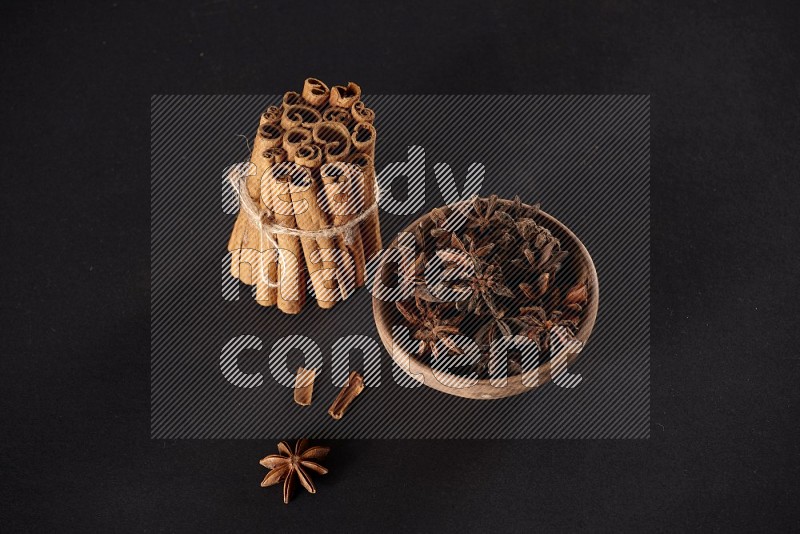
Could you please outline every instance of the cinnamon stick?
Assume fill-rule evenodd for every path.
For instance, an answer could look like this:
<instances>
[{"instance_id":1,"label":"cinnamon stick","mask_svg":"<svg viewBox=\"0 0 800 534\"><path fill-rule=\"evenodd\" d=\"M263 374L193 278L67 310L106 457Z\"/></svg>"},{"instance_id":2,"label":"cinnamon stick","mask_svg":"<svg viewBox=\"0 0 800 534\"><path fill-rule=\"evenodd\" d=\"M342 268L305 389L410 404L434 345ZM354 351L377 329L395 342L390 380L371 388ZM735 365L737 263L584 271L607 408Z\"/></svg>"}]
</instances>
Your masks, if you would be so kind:
<instances>
[{"instance_id":1,"label":"cinnamon stick","mask_svg":"<svg viewBox=\"0 0 800 534\"><path fill-rule=\"evenodd\" d=\"M264 111L260 117L260 127L266 124L277 125L279 124L281 119L282 113L281 107L272 105L267 107Z\"/></svg>"},{"instance_id":2,"label":"cinnamon stick","mask_svg":"<svg viewBox=\"0 0 800 534\"><path fill-rule=\"evenodd\" d=\"M243 210L239 210L228 244L228 249L231 253L231 273L234 278L240 279L240 266L242 242L248 216ZM282 111L280 107L272 105L267 107L261 115L259 121L259 127L256 134L258 138L262 126L266 124L278 125L282 115ZM249 272L251 269L246 274L246 278L250 279ZM254 175L258 170L254 171Z\"/></svg>"},{"instance_id":3,"label":"cinnamon stick","mask_svg":"<svg viewBox=\"0 0 800 534\"><path fill-rule=\"evenodd\" d=\"M297 127L310 128L321 121L322 117L319 111L313 107L305 104L297 104L286 106L281 117L281 127L286 130Z\"/></svg>"},{"instance_id":4,"label":"cinnamon stick","mask_svg":"<svg viewBox=\"0 0 800 534\"><path fill-rule=\"evenodd\" d=\"M352 248L348 245L355 244L355 234L361 232L348 232L348 235L337 235L334 240L339 251L339 257L336 262L340 294L342 299L346 299L354 287L360 287L363 283L364 272L363 245ZM345 161L349 156L351 149L350 133L343 124L335 122L321 122L312 129L313 138L315 143L322 146L323 156L325 164L329 166ZM348 215L347 210L348 206L343 206L336 202L336 198L327 197L327 189L321 168L320 173L326 193L321 200L326 206L325 212L329 214L334 226L339 226L358 216L364 202L357 202L364 198L360 190L354 191L351 197L353 201L353 209ZM360 187L360 183L354 184Z\"/></svg>"},{"instance_id":5,"label":"cinnamon stick","mask_svg":"<svg viewBox=\"0 0 800 534\"><path fill-rule=\"evenodd\" d=\"M342 388L330 407L328 413L332 418L337 420L341 419L347 409L356 397L363 391L364 387L363 379L360 374L352 370L348 377L348 383Z\"/></svg>"},{"instance_id":6,"label":"cinnamon stick","mask_svg":"<svg viewBox=\"0 0 800 534\"><path fill-rule=\"evenodd\" d=\"M320 208L318 201L319 187L318 170L323 161L321 151L318 145L301 145L296 152L294 162L307 172L301 180L293 179L289 184L290 194L294 206L297 226L300 230L315 231L327 228L326 215ZM318 306L326 309L332 308L337 301L338 289L335 276L336 272L330 265L326 266L322 258L321 249L332 249L336 247L335 239L326 237L300 237L307 270L313 287Z\"/></svg>"},{"instance_id":7,"label":"cinnamon stick","mask_svg":"<svg viewBox=\"0 0 800 534\"><path fill-rule=\"evenodd\" d=\"M319 108L323 107L328 101L330 97L330 91L326 84L319 80L314 78L307 78L304 83L302 94L302 97L305 102L314 107Z\"/></svg>"},{"instance_id":8,"label":"cinnamon stick","mask_svg":"<svg viewBox=\"0 0 800 534\"><path fill-rule=\"evenodd\" d=\"M286 109L286 107L303 103L302 96L298 93L294 91L288 91L283 95L282 104L282 108Z\"/></svg>"},{"instance_id":9,"label":"cinnamon stick","mask_svg":"<svg viewBox=\"0 0 800 534\"><path fill-rule=\"evenodd\" d=\"M319 122L312 129L313 141L323 147L323 155L326 163L342 161L348 157L351 147L351 142L349 130L342 124L337 122Z\"/></svg>"},{"instance_id":10,"label":"cinnamon stick","mask_svg":"<svg viewBox=\"0 0 800 534\"><path fill-rule=\"evenodd\" d=\"M279 251L276 247L277 235L260 228L259 233L259 242L258 275L256 279L256 302L263 306L270 306L277 303L278 282L280 274L278 268L278 257ZM259 178L259 189L260 207L263 213L268 211L271 215L262 219L265 223L275 223L272 211L274 202L271 188L263 186L270 180L272 167L286 159L286 153L281 147L270 147L261 154L262 160L258 162L256 166L259 170L263 167L264 171Z\"/></svg>"},{"instance_id":11,"label":"cinnamon stick","mask_svg":"<svg viewBox=\"0 0 800 534\"><path fill-rule=\"evenodd\" d=\"M329 107L322 112L322 122L335 122L339 123L348 128L353 121L353 117L350 111L344 108Z\"/></svg>"},{"instance_id":12,"label":"cinnamon stick","mask_svg":"<svg viewBox=\"0 0 800 534\"><path fill-rule=\"evenodd\" d=\"M246 184L247 192L252 200L263 208L260 183L263 176L272 163L264 154L266 150L279 146L283 136L282 130L277 126L269 124L265 124L260 126L253 143L253 148L250 160L255 169L247 178ZM261 258L269 249L266 242L262 251L262 239L259 228L247 218L243 230L239 261L239 278L244 284L255 285L261 269ZM275 300L263 294L265 305L272 305Z\"/></svg>"},{"instance_id":13,"label":"cinnamon stick","mask_svg":"<svg viewBox=\"0 0 800 534\"><path fill-rule=\"evenodd\" d=\"M375 180L374 157L376 137L376 131L373 125L367 122L358 122L352 134L352 142L357 155L353 156L352 161L360 165L364 175L364 207L372 206L376 200ZM365 254L367 260L371 259L382 247L382 243L378 210L376 209L364 222L362 226L362 237Z\"/></svg>"},{"instance_id":14,"label":"cinnamon stick","mask_svg":"<svg viewBox=\"0 0 800 534\"><path fill-rule=\"evenodd\" d=\"M364 102L359 100L354 103L351 108L351 115L354 120L359 123L364 122L373 123L375 118L375 114L373 110L367 107Z\"/></svg>"},{"instance_id":15,"label":"cinnamon stick","mask_svg":"<svg viewBox=\"0 0 800 534\"><path fill-rule=\"evenodd\" d=\"M316 369L307 369L303 367L300 367L297 372L295 380L294 393L294 400L298 405L305 406L309 406L312 401L313 389L316 373Z\"/></svg>"},{"instance_id":16,"label":"cinnamon stick","mask_svg":"<svg viewBox=\"0 0 800 534\"><path fill-rule=\"evenodd\" d=\"M377 134L373 125L368 122L360 122L353 128L352 139L353 146L356 151L367 155L374 160L375 143Z\"/></svg>"},{"instance_id":17,"label":"cinnamon stick","mask_svg":"<svg viewBox=\"0 0 800 534\"><path fill-rule=\"evenodd\" d=\"M280 310L289 314L295 314L301 311L306 299L306 284L305 271L302 267L303 256L301 243L298 237L292 235L277 233L276 238L279 250L278 275L279 286L277 292L277 305ZM295 171L291 162L286 162L287 154L283 151L284 160L272 168L269 179L264 185L270 189L273 206L273 215L276 225L295 230L297 226L290 190L290 185Z\"/></svg>"},{"instance_id":18,"label":"cinnamon stick","mask_svg":"<svg viewBox=\"0 0 800 534\"><path fill-rule=\"evenodd\" d=\"M286 131L283 138L282 145L287 154L287 161L294 161L296 153L300 146L311 144L313 140L311 131L301 127L295 127Z\"/></svg>"},{"instance_id":19,"label":"cinnamon stick","mask_svg":"<svg viewBox=\"0 0 800 534\"><path fill-rule=\"evenodd\" d=\"M334 86L331 88L330 99L330 105L334 107L349 108L361 98L361 89L359 85L353 82L348 82L347 86Z\"/></svg>"},{"instance_id":20,"label":"cinnamon stick","mask_svg":"<svg viewBox=\"0 0 800 534\"><path fill-rule=\"evenodd\" d=\"M327 202L327 212L332 215L333 227L342 226L357 218L363 209L363 180L361 172L353 173L349 166L341 167L326 165L321 168L321 175ZM365 256L361 234L359 226L342 235L342 241L354 264L354 277L355 287L362 287L365 282Z\"/></svg>"}]
</instances>

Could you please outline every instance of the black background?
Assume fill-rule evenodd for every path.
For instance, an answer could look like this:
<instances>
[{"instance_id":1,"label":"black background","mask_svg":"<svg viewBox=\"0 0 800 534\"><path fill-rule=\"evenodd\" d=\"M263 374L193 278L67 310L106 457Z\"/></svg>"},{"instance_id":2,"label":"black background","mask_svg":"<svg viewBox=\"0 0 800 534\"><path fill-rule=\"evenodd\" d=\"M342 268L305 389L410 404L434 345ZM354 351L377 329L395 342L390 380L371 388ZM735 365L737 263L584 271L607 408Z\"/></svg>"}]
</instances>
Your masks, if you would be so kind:
<instances>
[{"instance_id":1,"label":"black background","mask_svg":"<svg viewBox=\"0 0 800 534\"><path fill-rule=\"evenodd\" d=\"M798 238L798 14L791 3L758 2L745 9L726 2L702 5L652 2L518 2L321 4L212 1L150 8L119 2L100 7L22 2L2 4L3 251L2 450L2 530L201 531L542 530L752 530L780 526L797 528L798 278L795 267ZM651 439L632 441L333 441L330 475L319 479L319 493L282 505L278 489L257 487L264 470L256 462L275 445L256 441L158 441L149 439L149 100L156 93L271 93L296 85L310 74L326 80L356 80L371 93L644 93L651 94L652 214Z\"/></svg>"}]
</instances>

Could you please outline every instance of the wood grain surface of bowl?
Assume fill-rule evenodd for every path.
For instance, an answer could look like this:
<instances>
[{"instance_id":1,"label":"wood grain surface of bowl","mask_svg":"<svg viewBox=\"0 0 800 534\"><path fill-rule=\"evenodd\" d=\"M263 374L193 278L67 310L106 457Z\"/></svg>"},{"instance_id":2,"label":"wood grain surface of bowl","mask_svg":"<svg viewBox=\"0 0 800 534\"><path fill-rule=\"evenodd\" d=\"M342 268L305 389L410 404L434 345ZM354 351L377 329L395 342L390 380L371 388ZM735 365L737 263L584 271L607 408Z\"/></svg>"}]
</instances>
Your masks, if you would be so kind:
<instances>
[{"instance_id":1,"label":"wood grain surface of bowl","mask_svg":"<svg viewBox=\"0 0 800 534\"><path fill-rule=\"evenodd\" d=\"M492 384L489 378L472 379L468 385L455 385L463 376L449 373L441 369L433 370L430 365L404 350L399 344L395 344L392 338L392 327L405 324L393 301L385 301L373 296L373 312L378 332L384 345L396 364L408 375L428 386L445 393L466 398L488 400L513 396L533 390L551 380L553 362L549 361L520 374L508 376L504 386ZM588 251L578 238L565 225L549 214L539 211L534 218L537 223L551 231L561 242L562 248L569 251L568 261L572 262L572 269L576 274L576 282L580 279L586 280L589 296L575 336L582 343L581 348L586 344L594 327L597 316L599 297L598 279L594 264ZM581 354L579 350L566 352L559 360L559 371L565 369ZM378 272L375 283L386 279L397 266L387 262ZM403 231L411 233L418 224L431 225L429 212L418 219ZM508 207L512 201L499 200L498 205ZM386 250L398 246L396 237ZM459 207L459 202L451 207ZM379 294L374 290L373 295Z\"/></svg>"}]
</instances>

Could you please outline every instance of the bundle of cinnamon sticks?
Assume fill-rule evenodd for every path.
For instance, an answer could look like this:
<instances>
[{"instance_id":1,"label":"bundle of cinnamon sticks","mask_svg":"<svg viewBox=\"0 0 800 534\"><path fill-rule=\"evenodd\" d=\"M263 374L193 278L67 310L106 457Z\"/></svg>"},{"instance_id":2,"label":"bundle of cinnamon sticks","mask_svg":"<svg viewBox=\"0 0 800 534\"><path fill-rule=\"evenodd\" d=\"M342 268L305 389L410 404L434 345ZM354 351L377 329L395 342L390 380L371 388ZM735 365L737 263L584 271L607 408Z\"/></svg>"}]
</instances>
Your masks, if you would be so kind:
<instances>
[{"instance_id":1,"label":"bundle of cinnamon sticks","mask_svg":"<svg viewBox=\"0 0 800 534\"><path fill-rule=\"evenodd\" d=\"M365 284L365 264L381 247L375 180L374 160L376 133L373 123L376 114L361 101L361 88L351 81L345 86L329 87L318 79L305 79L302 93L286 92L280 105L271 105L262 113L254 141L245 186L240 189L240 196L247 195L258 208L258 216L240 209L229 242L232 275L246 284L256 286L256 301L263 306L275 306L285 313L296 314L304 308L309 284L319 307L329 308L348 297L354 289Z\"/></svg>"}]
</instances>

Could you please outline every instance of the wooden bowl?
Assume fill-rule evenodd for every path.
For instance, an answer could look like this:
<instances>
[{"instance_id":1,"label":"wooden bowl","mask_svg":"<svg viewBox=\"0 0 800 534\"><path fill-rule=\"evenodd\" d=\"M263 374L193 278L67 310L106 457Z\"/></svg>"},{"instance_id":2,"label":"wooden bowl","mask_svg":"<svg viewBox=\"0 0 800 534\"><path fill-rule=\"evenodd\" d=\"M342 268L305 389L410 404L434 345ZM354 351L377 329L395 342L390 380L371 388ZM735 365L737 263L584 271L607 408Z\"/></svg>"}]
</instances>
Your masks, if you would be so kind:
<instances>
[{"instance_id":1,"label":"wooden bowl","mask_svg":"<svg viewBox=\"0 0 800 534\"><path fill-rule=\"evenodd\" d=\"M373 296L373 311L378 332L383 343L397 365L415 379L430 387L449 394L472 399L496 399L516 395L533 390L550 380L552 362L548 361L524 373L508 376L505 386L494 386L488 378L478 379L471 385L460 387L443 383L452 383L464 377L436 369L436 377L431 366L394 344L392 338L392 326L406 323L397 310L395 302L381 300ZM570 272L575 273L575 281L586 280L588 291L588 300L583 310L576 337L583 345L587 342L596 321L599 297L599 289L597 275L592 259L583 244L566 226L550 215L540 211L534 218L539 225L545 227L560 240L562 248L571 252L564 262L571 262ZM425 225L431 224L430 214L426 214L407 227L404 232L412 232L421 222ZM386 280L398 267L387 262L379 274ZM567 365L573 362L580 352L580 348L575 351L566 353L564 357ZM509 207L512 201L498 199L498 205ZM387 248L397 247L396 237Z\"/></svg>"}]
</instances>

